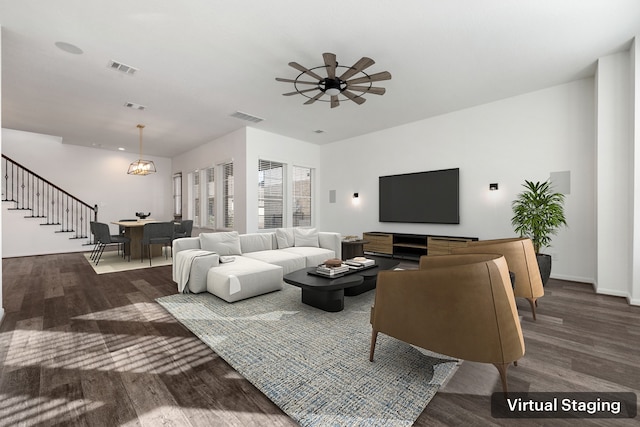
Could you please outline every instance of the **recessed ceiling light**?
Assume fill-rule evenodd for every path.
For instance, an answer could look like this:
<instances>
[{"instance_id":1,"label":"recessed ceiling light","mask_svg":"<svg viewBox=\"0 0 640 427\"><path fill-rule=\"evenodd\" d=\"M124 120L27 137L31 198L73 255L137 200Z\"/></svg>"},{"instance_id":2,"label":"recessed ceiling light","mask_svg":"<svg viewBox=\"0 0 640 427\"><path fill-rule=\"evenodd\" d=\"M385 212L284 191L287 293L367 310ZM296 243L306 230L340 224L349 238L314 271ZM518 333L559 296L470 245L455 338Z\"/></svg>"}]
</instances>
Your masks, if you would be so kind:
<instances>
[{"instance_id":1,"label":"recessed ceiling light","mask_svg":"<svg viewBox=\"0 0 640 427\"><path fill-rule=\"evenodd\" d=\"M64 51L73 54L82 54L83 50L76 46L72 44L64 42L55 42L55 46Z\"/></svg>"},{"instance_id":2,"label":"recessed ceiling light","mask_svg":"<svg viewBox=\"0 0 640 427\"><path fill-rule=\"evenodd\" d=\"M318 134L326 132L324 131L319 129L314 131L314 132Z\"/></svg>"},{"instance_id":3,"label":"recessed ceiling light","mask_svg":"<svg viewBox=\"0 0 640 427\"><path fill-rule=\"evenodd\" d=\"M125 151L125 148L121 147L119 147L118 150L121 151Z\"/></svg>"}]
</instances>

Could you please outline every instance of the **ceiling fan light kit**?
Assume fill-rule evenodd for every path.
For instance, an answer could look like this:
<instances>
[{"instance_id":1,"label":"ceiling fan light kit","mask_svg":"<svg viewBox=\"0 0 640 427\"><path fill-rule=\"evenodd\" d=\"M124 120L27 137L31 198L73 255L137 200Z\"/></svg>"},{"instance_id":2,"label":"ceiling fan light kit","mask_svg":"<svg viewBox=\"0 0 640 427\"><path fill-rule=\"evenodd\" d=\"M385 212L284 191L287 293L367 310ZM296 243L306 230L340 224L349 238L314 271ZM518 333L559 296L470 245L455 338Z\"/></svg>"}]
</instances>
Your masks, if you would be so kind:
<instances>
[{"instance_id":1,"label":"ceiling fan light kit","mask_svg":"<svg viewBox=\"0 0 640 427\"><path fill-rule=\"evenodd\" d=\"M364 70L376 63L371 58L363 57L352 66L348 67L338 65L335 53L323 53L324 65L309 69L295 62L291 62L287 65L301 72L295 79L275 78L278 82L293 83L295 91L282 94L286 96L300 94L309 99L303 104L307 105L312 104L316 101L330 102L332 108L338 107L341 100L350 100L360 105L367 100L362 96L368 93L382 96L386 90L380 87L373 87L374 82L391 79L391 74L386 71L368 75ZM300 80L302 78L312 78L316 81ZM329 100L320 99L325 95L330 96ZM344 72L339 76L335 72L339 70ZM308 88L308 85L313 85L313 88ZM318 91L314 94L308 93ZM326 77L321 76L325 73ZM340 99L341 94L344 98Z\"/></svg>"}]
</instances>

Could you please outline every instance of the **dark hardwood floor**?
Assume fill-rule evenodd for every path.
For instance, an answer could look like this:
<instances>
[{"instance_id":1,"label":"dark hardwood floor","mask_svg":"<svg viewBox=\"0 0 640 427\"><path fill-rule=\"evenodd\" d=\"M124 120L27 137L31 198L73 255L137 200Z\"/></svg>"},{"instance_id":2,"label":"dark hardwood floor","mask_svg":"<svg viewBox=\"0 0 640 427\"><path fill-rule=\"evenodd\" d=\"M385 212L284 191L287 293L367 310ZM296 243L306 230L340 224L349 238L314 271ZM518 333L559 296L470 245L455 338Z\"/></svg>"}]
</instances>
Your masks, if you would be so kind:
<instances>
[{"instance_id":1,"label":"dark hardwood floor","mask_svg":"<svg viewBox=\"0 0 640 427\"><path fill-rule=\"evenodd\" d=\"M295 423L225 362L178 323L153 300L157 297L175 293L170 267L158 267L128 272L96 275L81 253L3 259L3 302L6 313L0 329L0 426L61 425L113 426L117 425L234 426L291 426ZM539 304L537 322L533 322L527 301L518 301L527 352L517 365L508 369L510 391L640 391L640 307L629 306L624 298L596 295L590 285L552 280ZM491 418L490 403L491 392L501 390L497 371L493 366L464 362L446 386L442 388L416 422L417 426L482 425L640 425L640 420L512 420ZM413 268L416 264L404 262L401 267Z\"/></svg>"}]
</instances>

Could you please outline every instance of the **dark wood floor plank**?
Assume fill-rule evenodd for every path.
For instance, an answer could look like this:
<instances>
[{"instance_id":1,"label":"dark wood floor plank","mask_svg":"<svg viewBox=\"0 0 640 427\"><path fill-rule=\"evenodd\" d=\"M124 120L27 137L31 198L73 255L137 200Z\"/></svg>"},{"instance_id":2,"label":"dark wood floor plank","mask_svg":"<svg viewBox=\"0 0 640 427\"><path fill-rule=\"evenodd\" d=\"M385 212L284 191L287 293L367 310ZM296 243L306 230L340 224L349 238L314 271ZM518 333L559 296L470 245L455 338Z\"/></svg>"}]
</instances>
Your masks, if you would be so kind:
<instances>
[{"instance_id":1,"label":"dark wood floor plank","mask_svg":"<svg viewBox=\"0 0 640 427\"><path fill-rule=\"evenodd\" d=\"M3 301L6 314L0 329L0 425L160 425L295 426L292 420L154 301L157 297L176 293L169 265L127 272L97 275L81 253L3 259ZM527 300L517 299L517 305L525 338L526 354L517 367L510 367L508 380L511 391L632 391L640 395L640 307L631 306L622 298L595 294L591 285L551 279L537 309L538 320L534 322ZM490 393L502 391L497 371L492 365L463 362L448 384L440 390L416 422L416 426L484 425L491 426L630 426L640 424L640 420L526 420L493 419L490 415ZM402 260L399 268L415 268L416 263Z\"/></svg>"}]
</instances>

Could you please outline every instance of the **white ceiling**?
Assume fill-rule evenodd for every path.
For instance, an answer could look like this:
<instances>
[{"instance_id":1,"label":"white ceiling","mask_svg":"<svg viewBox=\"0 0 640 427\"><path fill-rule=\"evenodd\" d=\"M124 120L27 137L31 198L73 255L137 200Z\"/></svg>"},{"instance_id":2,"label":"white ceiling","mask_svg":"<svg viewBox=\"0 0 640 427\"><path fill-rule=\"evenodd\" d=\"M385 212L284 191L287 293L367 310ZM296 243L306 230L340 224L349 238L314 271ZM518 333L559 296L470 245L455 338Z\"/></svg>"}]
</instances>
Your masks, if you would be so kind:
<instances>
[{"instance_id":1,"label":"white ceiling","mask_svg":"<svg viewBox=\"0 0 640 427\"><path fill-rule=\"evenodd\" d=\"M138 152L138 123L144 124L144 154L171 157L247 125L312 143L323 144L591 76L598 58L628 48L633 37L640 34L640 0L363 0L310 2L291 0L90 0L0 0L0 24L2 28L2 127L58 136L66 143ZM349 66L365 55L377 61L367 72L389 71L394 78L374 85L388 90L384 96L369 95L361 106L347 100L332 110L326 101L303 106L304 96L281 96L294 90L292 84L277 82L274 77L294 78L300 73L287 65L291 60L309 68L323 65L323 52L335 53L340 66ZM107 68L111 59L140 69L133 77ZM265 119L255 125L229 116L238 110ZM56 41L70 43L82 49L82 54L68 53L55 46ZM127 101L147 106L145 111L132 110L123 106Z\"/></svg>"}]
</instances>

